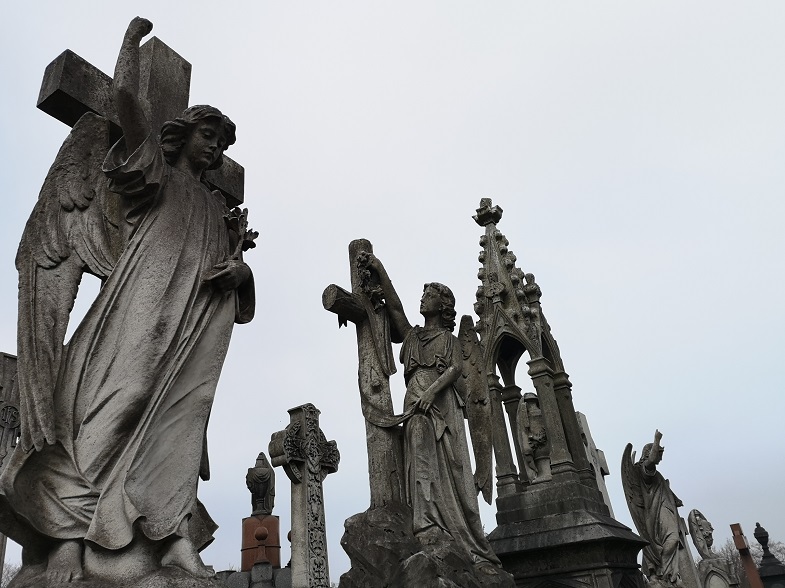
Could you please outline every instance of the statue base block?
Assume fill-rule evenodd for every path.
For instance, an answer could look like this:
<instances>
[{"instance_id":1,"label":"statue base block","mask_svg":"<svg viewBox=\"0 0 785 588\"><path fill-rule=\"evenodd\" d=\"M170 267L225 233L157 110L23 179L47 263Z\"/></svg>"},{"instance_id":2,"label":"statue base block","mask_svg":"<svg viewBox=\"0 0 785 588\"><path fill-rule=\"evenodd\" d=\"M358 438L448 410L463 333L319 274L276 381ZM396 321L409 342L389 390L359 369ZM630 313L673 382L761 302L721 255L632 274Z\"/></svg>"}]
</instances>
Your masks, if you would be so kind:
<instances>
[{"instance_id":1,"label":"statue base block","mask_svg":"<svg viewBox=\"0 0 785 588\"><path fill-rule=\"evenodd\" d=\"M506 570L513 574L516 586L529 588L562 586L566 587L605 588L644 588L643 578L636 558L645 543L627 527L608 516L584 510L578 510L520 521L501 523L489 536L490 544Z\"/></svg>"},{"instance_id":2,"label":"statue base block","mask_svg":"<svg viewBox=\"0 0 785 588\"><path fill-rule=\"evenodd\" d=\"M514 584L512 576L504 571L494 568L490 574L468 562L466 555L453 546L451 541L422 547L412 533L412 513L408 506L400 504L390 504L349 517L345 523L345 533L340 542L352 562L351 570L341 576L339 588L512 588Z\"/></svg>"},{"instance_id":3,"label":"statue base block","mask_svg":"<svg viewBox=\"0 0 785 588\"><path fill-rule=\"evenodd\" d=\"M164 567L148 574L131 580L119 580L115 581L105 578L87 578L62 585L71 588L226 588L226 584L215 578L195 578L179 568L173 567ZM8 588L41 588L47 585L45 564L25 566L9 584Z\"/></svg>"}]
</instances>

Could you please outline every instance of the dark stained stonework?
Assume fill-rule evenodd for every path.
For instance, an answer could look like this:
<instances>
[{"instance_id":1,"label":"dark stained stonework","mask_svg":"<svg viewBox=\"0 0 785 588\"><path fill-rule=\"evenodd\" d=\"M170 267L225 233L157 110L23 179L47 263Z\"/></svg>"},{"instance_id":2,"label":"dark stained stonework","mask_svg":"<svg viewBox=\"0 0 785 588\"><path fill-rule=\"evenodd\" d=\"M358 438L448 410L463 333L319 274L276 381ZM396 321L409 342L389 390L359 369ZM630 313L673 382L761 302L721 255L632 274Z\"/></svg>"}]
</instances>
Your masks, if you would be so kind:
<instances>
[{"instance_id":1,"label":"dark stained stonework","mask_svg":"<svg viewBox=\"0 0 785 588\"><path fill-rule=\"evenodd\" d=\"M504 212L489 199L482 199L474 219L484 230L481 240L479 281L474 308L479 318L476 328L484 350L484 369L489 381L494 412L494 455L496 462L498 497L496 501L498 526L488 536L505 569L513 574L517 586L590 586L594 588L643 587L643 579L638 568L637 554L646 542L611 517L589 463L572 398L572 387L541 304L542 291L532 274L522 271L506 237L497 228ZM528 355L528 391L522 396L523 382L517 382L519 360ZM508 439L507 426L514 434Z\"/></svg>"}]
</instances>

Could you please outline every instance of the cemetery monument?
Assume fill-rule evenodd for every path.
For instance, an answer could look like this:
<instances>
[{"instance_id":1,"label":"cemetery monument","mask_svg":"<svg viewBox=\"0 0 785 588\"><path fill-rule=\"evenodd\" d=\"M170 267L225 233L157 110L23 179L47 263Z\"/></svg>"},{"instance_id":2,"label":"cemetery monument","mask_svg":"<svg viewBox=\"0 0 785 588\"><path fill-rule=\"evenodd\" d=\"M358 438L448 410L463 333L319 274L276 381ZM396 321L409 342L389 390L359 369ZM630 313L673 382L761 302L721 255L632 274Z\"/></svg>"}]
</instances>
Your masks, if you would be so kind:
<instances>
[{"instance_id":1,"label":"cemetery monument","mask_svg":"<svg viewBox=\"0 0 785 588\"><path fill-rule=\"evenodd\" d=\"M339 324L355 323L358 343L360 407L366 422L371 508L346 520L342 545L352 561L352 569L341 578L340 588L440 586L532 586L556 582L570 587L576 582L596 588L642 588L643 581L635 558L645 542L610 516L588 458L570 393L571 386L540 304L541 292L532 275L520 270L505 238L496 227L503 210L483 198L474 219L484 230L475 308L479 321L464 315L457 338L450 333L455 325L455 298L447 286L427 283L419 306L425 324L412 327L383 264L374 255L370 242L360 238L349 245L351 292L332 284L323 291L323 306L338 315ZM406 386L402 414L394 414L389 378L396 371L390 342L403 343L400 355ZM479 525L477 494L491 502L496 472L497 526L486 538ZM523 394L516 382L516 365L526 353L533 390ZM468 418L477 471L472 472L463 420Z\"/></svg>"},{"instance_id":2,"label":"cemetery monument","mask_svg":"<svg viewBox=\"0 0 785 588\"><path fill-rule=\"evenodd\" d=\"M689 532L696 548L701 557L697 564L697 572L701 588L728 588L739 585L739 579L733 570L728 560L713 550L713 526L699 510L694 509L689 512L688 521Z\"/></svg>"},{"instance_id":3,"label":"cemetery monument","mask_svg":"<svg viewBox=\"0 0 785 588\"><path fill-rule=\"evenodd\" d=\"M684 505L670 488L670 484L657 469L662 459L664 448L660 443L663 434L656 430L653 443L645 444L639 461L635 462L631 444L627 445L623 454L621 468L625 497L633 520L638 531L649 543L643 550L643 572L653 588L695 588L699 585L693 560L686 541L686 527L678 512L678 507Z\"/></svg>"},{"instance_id":4,"label":"cemetery monument","mask_svg":"<svg viewBox=\"0 0 785 588\"><path fill-rule=\"evenodd\" d=\"M191 67L157 41L146 51L138 44L153 28L149 21L137 17L130 22L120 49L110 95L97 110L73 97L79 85L51 90L54 77L68 83L64 70L76 63L83 73L91 69L72 54L62 56L49 68L42 93L51 91L48 106L74 125L49 172L22 238L16 261L20 277L18 387L20 402L21 446L6 459L0 479L0 529L23 546L23 568L11 585L15 588L53 586L68 583L81 586L216 586L213 570L203 564L197 552L209 543L216 527L196 496L198 478L209 479L205 428L234 323L247 323L254 315L254 280L242 257L257 235L247 227L247 211L229 210L224 193L205 184L205 172L223 165L223 153L235 140L235 125L215 107L197 105L172 115L165 88L168 79L182 80ZM64 337L78 286L84 272L98 276L104 282L98 296L66 346ZM155 75L173 63L180 76Z\"/></svg>"}]
</instances>

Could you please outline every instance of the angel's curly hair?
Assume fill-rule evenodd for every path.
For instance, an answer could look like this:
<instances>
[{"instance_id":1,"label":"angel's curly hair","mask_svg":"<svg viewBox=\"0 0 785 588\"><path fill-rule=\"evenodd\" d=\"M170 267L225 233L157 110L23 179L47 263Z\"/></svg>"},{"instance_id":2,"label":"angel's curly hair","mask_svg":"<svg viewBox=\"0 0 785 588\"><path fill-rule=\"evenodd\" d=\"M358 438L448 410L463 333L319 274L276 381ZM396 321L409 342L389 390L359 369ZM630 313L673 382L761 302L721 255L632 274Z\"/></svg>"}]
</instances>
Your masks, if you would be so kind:
<instances>
[{"instance_id":1,"label":"angel's curly hair","mask_svg":"<svg viewBox=\"0 0 785 588\"><path fill-rule=\"evenodd\" d=\"M207 105L196 105L188 108L175 120L165 122L161 128L160 145L165 159L170 166L175 164L189 135L200 121L209 118L216 118L221 120L223 124L223 132L226 138L225 149L236 142L236 125L217 108ZM215 169L223 165L223 154L208 168Z\"/></svg>"},{"instance_id":2,"label":"angel's curly hair","mask_svg":"<svg viewBox=\"0 0 785 588\"><path fill-rule=\"evenodd\" d=\"M424 292L430 288L434 289L439 294L441 305L440 309L442 326L450 331L454 331L456 324L455 318L457 314L455 308L455 298L450 288L443 284L436 282L424 284Z\"/></svg>"}]
</instances>

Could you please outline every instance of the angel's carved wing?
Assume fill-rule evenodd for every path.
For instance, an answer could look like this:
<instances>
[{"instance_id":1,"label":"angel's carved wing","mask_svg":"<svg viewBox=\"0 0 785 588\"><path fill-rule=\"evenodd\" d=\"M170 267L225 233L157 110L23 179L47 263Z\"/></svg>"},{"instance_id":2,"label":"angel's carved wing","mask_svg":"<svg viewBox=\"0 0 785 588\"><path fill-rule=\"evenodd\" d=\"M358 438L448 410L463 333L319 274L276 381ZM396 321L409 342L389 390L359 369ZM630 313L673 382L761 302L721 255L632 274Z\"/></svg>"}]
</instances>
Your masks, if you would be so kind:
<instances>
[{"instance_id":1,"label":"angel's carved wing","mask_svg":"<svg viewBox=\"0 0 785 588\"><path fill-rule=\"evenodd\" d=\"M621 465L621 478L625 496L631 516L640 535L647 541L652 541L648 536L645 520L645 505L640 475L635 465L635 452L632 451L632 444L628 443L623 453Z\"/></svg>"},{"instance_id":2,"label":"angel's carved wing","mask_svg":"<svg viewBox=\"0 0 785 588\"><path fill-rule=\"evenodd\" d=\"M106 198L107 181L101 170L101 164L110 146L109 123L103 118L89 112L79 119L59 151L46 177L37 202L24 230L16 258L16 266L19 273L18 364L22 446L26 450L33 446L40 450L45 443L54 443L56 439L53 410L53 394L60 365L69 318L83 273L91 273L103 280L109 275L119 252L120 240L115 199Z\"/></svg>"},{"instance_id":3,"label":"angel's carved wing","mask_svg":"<svg viewBox=\"0 0 785 588\"><path fill-rule=\"evenodd\" d=\"M491 503L493 486L492 472L493 450L492 441L491 408L487 378L484 372L482 348L471 317L465 314L461 319L458 337L460 343L463 362L463 370L458 382L465 404L476 467L474 477L477 490L482 493L484 500L489 504Z\"/></svg>"}]
</instances>

